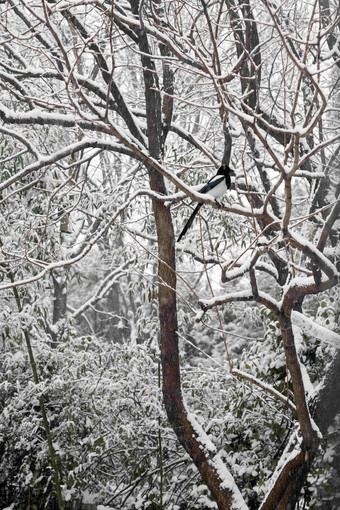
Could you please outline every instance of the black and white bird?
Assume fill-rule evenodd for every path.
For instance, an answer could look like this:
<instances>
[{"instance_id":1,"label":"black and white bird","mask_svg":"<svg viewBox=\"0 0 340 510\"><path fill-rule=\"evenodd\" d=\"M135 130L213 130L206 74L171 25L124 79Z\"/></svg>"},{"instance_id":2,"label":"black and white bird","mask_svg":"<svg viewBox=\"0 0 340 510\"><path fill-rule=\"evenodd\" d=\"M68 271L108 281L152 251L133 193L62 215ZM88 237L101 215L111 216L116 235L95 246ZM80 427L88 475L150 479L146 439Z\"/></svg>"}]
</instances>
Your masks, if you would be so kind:
<instances>
[{"instance_id":1,"label":"black and white bird","mask_svg":"<svg viewBox=\"0 0 340 510\"><path fill-rule=\"evenodd\" d=\"M231 180L235 173L228 165L222 163L222 166L218 169L217 174L210 179L199 191L199 192L204 194L208 194L212 196L216 199L222 197L225 193L231 186ZM200 209L203 204L202 203L198 203L193 212L189 218L177 240L178 243L184 236L188 230L192 225L195 218Z\"/></svg>"}]
</instances>

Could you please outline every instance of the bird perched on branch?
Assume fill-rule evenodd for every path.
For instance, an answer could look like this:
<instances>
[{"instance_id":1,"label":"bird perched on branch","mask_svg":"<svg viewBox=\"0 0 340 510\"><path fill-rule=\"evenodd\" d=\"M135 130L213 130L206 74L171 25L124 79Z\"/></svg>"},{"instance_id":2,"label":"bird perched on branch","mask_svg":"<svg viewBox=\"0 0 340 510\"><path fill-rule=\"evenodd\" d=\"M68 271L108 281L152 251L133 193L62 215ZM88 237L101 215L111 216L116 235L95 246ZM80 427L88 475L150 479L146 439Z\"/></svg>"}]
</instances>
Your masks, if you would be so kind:
<instances>
[{"instance_id":1,"label":"bird perched on branch","mask_svg":"<svg viewBox=\"0 0 340 510\"><path fill-rule=\"evenodd\" d=\"M208 194L212 196L216 199L222 197L225 193L231 186L231 180L235 173L228 165L222 164L218 170L216 175L211 178L199 191L199 192L204 194ZM200 209L203 204L202 203L198 203L193 212L189 218L177 240L178 243L184 236L188 230L192 225L195 218Z\"/></svg>"}]
</instances>

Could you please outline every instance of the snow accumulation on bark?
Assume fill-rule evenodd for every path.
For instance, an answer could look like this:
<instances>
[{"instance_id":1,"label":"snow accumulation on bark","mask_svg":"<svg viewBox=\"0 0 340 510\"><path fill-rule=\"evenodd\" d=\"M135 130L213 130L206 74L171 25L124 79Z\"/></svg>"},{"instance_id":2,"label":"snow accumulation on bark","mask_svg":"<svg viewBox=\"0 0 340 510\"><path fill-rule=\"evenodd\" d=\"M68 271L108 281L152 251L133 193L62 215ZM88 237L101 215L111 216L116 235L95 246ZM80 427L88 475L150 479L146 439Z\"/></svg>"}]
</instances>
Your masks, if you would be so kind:
<instances>
[{"instance_id":1,"label":"snow accumulation on bark","mask_svg":"<svg viewBox=\"0 0 340 510\"><path fill-rule=\"evenodd\" d=\"M217 452L216 446L212 442L197 420L193 413L187 413L188 421L189 421L197 435L197 441L202 445L202 449L209 458L208 462L215 470L221 480L221 488L232 493L232 503L231 510L248 510L248 507L245 502L243 497L236 484L234 479L223 460L223 451Z\"/></svg>"},{"instance_id":2,"label":"snow accumulation on bark","mask_svg":"<svg viewBox=\"0 0 340 510\"><path fill-rule=\"evenodd\" d=\"M309 336L314 337L318 339L322 342L332 346L337 349L340 349L340 335L319 324L318 324L309 317L297 311L292 311L292 318L293 324L300 327L303 332Z\"/></svg>"}]
</instances>

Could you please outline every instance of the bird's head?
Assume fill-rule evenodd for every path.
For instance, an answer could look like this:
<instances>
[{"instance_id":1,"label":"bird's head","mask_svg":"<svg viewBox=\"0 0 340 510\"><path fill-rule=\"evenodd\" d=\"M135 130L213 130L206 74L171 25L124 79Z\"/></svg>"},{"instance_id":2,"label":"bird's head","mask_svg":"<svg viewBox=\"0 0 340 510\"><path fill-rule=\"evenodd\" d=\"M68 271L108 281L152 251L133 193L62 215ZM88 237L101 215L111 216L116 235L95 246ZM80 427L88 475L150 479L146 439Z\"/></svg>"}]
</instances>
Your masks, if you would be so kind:
<instances>
[{"instance_id":1,"label":"bird's head","mask_svg":"<svg viewBox=\"0 0 340 510\"><path fill-rule=\"evenodd\" d=\"M218 170L217 173L219 175L223 175L228 176L228 175L232 176L235 175L235 171L228 166L229 165L223 164L222 164Z\"/></svg>"}]
</instances>

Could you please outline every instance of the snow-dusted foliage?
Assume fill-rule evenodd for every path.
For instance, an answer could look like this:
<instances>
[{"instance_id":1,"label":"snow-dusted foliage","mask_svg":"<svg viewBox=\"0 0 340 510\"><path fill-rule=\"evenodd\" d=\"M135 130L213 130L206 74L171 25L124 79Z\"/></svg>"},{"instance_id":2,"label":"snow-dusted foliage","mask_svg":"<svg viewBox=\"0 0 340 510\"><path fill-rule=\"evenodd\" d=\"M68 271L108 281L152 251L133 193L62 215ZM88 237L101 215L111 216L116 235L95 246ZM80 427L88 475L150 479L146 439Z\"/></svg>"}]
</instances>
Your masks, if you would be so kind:
<instances>
[{"instance_id":1,"label":"snow-dusted foliage","mask_svg":"<svg viewBox=\"0 0 340 510\"><path fill-rule=\"evenodd\" d=\"M272 2L265 0L184 1L124 0L108 1L0 0L0 472L0 501L12 508L107 508L187 510L209 508L225 510L291 508L299 504L311 510L326 508L332 498L339 502L336 486L340 476L338 439L340 378L339 283L339 184L340 96L338 3L333 0ZM235 170L235 181L220 204L199 190L222 163ZM177 236L191 212L191 201L204 205L187 235L176 245Z\"/></svg>"},{"instance_id":2,"label":"snow-dusted foliage","mask_svg":"<svg viewBox=\"0 0 340 510\"><path fill-rule=\"evenodd\" d=\"M48 452L41 421L39 397L44 396L53 433L53 444L63 472L62 487L64 499L69 507L88 501L114 509L158 508L161 500L170 510L183 507L199 509L216 508L189 457L183 452L167 422L161 398L159 352L145 344L113 344L99 342L93 337L71 337L56 350L42 342L33 342L42 383L34 385L31 380L30 368L20 345L8 345L7 354L2 356L0 396L2 412L0 421L1 455L1 496L5 504L15 503L13 509L22 508L22 502L30 500L32 504L53 508L55 503L51 491L51 472ZM245 497L250 508L255 507L263 497L273 468L278 462L287 437L295 428L294 414L287 405L253 385L227 374L222 367L186 364L183 368L183 390L193 418L205 431ZM253 342L238 363L238 370L250 371L265 384L272 385L284 395L287 389L284 366L278 359L281 339L273 321L266 317L266 340ZM334 495L336 484L336 472L332 466L336 449L333 432L329 440L322 445L326 455L319 458L304 489L308 508L324 508L330 493ZM320 343L307 338L303 359L309 369L314 367L314 354ZM322 379L322 373L313 377L314 384ZM327 353L319 351L319 357L327 361Z\"/></svg>"}]
</instances>

